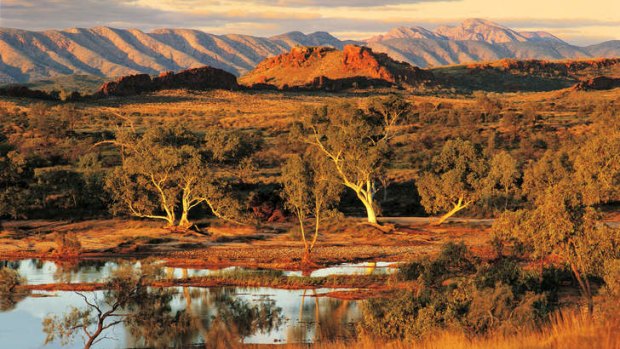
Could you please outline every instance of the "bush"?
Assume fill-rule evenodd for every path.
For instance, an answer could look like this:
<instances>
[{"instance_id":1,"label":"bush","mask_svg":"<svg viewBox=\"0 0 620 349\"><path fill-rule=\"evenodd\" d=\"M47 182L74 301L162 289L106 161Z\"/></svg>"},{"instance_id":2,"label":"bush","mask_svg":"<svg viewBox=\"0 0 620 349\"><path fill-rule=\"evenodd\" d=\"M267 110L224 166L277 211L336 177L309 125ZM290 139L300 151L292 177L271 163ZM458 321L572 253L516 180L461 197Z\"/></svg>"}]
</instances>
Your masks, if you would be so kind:
<instances>
[{"instance_id":1,"label":"bush","mask_svg":"<svg viewBox=\"0 0 620 349\"><path fill-rule=\"evenodd\" d=\"M0 271L0 295L6 295L12 293L18 285L19 286L23 281L23 280L17 271L9 268L3 267Z\"/></svg>"},{"instance_id":2,"label":"bush","mask_svg":"<svg viewBox=\"0 0 620 349\"><path fill-rule=\"evenodd\" d=\"M609 293L614 296L620 296L620 259L612 259L614 260L609 260L605 262L604 267L604 279L606 287Z\"/></svg>"},{"instance_id":3,"label":"bush","mask_svg":"<svg viewBox=\"0 0 620 349\"><path fill-rule=\"evenodd\" d=\"M67 257L77 257L81 253L82 247L76 233L62 233L57 236L55 241L57 245L57 252L60 256Z\"/></svg>"},{"instance_id":4,"label":"bush","mask_svg":"<svg viewBox=\"0 0 620 349\"><path fill-rule=\"evenodd\" d=\"M444 245L437 258L411 262L400 267L397 278L401 280L419 280L423 286L415 292L401 292L390 295L391 299L373 299L362 303L363 315L359 327L362 334L389 340L410 340L427 336L435 332L449 329L460 331L466 334L487 334L491 332L512 333L524 328L532 327L547 318L550 308L549 296L554 294L561 279L560 271L548 270L541 278L523 271L514 257L502 257L486 262L474 257L463 243L449 243Z\"/></svg>"}]
</instances>

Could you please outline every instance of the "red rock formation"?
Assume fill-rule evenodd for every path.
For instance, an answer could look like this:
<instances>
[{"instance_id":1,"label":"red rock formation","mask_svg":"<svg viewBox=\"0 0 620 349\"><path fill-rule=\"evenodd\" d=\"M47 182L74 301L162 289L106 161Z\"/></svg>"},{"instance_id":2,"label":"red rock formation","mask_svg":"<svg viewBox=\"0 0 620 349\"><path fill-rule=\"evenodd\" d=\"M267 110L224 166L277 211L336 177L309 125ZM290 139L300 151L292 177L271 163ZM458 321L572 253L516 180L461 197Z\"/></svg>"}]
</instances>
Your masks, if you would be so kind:
<instances>
[{"instance_id":1,"label":"red rock formation","mask_svg":"<svg viewBox=\"0 0 620 349\"><path fill-rule=\"evenodd\" d=\"M342 51L327 47L298 47L293 49L288 53L267 59L258 65L256 69L241 78L243 84L252 88L261 89L269 87L285 90L316 90L337 91L349 88L364 88L376 86L408 85L415 86L433 80L432 73L392 59L385 54L374 53L370 48L351 45L346 45Z\"/></svg>"},{"instance_id":2,"label":"red rock formation","mask_svg":"<svg viewBox=\"0 0 620 349\"><path fill-rule=\"evenodd\" d=\"M374 54L370 48L352 45L348 45L344 47L343 54L343 66L349 71L353 72L364 71L369 72L372 77L385 80L393 83L397 83L396 79L389 70L378 61L381 57L384 62L388 55Z\"/></svg>"},{"instance_id":3,"label":"red rock formation","mask_svg":"<svg viewBox=\"0 0 620 349\"><path fill-rule=\"evenodd\" d=\"M616 88L620 88L620 78L612 78L604 76L601 76L582 81L574 85L572 89L578 91L601 90L608 90Z\"/></svg>"},{"instance_id":4,"label":"red rock formation","mask_svg":"<svg viewBox=\"0 0 620 349\"><path fill-rule=\"evenodd\" d=\"M122 77L114 81L105 83L94 96L96 97L117 96L129 96L154 91L169 89L185 89L196 90L219 89L227 89L229 90L238 88L237 80L235 76L222 70L206 66L204 67L185 70L178 73L170 72L161 73L158 77L152 79L148 74L131 75Z\"/></svg>"}]
</instances>

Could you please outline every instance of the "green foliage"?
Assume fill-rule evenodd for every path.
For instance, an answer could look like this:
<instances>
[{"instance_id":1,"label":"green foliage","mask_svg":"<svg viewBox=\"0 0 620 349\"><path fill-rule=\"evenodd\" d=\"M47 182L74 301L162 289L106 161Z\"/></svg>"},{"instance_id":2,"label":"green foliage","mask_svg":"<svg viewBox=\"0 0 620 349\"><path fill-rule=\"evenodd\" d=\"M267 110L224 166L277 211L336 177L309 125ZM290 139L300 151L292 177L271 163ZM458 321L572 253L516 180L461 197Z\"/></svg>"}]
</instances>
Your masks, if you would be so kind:
<instances>
[{"instance_id":1,"label":"green foliage","mask_svg":"<svg viewBox=\"0 0 620 349\"><path fill-rule=\"evenodd\" d=\"M411 340L431 335L437 331L449 329L463 332L467 334L487 334L492 332L513 333L525 327L531 327L546 319L552 306L549 302L551 294L544 291L523 271L514 258L503 257L485 262L473 257L464 244L449 243L445 245L439 255L435 259L415 262L402 266L399 271L398 278L408 280L419 280L420 288L416 291L399 291L387 298L378 298L365 301L362 305L362 319L359 326L362 333L385 340L402 339Z\"/></svg>"},{"instance_id":2,"label":"green foliage","mask_svg":"<svg viewBox=\"0 0 620 349\"><path fill-rule=\"evenodd\" d=\"M317 240L320 227L321 220L333 216L333 208L339 200L341 187L331 174L330 163L322 157L309 154L304 157L298 156L291 156L282 168L282 176L283 186L282 195L288 209L292 211L298 219L302 237L307 255L311 252ZM314 236L310 242L306 236L306 220L310 217L314 217L313 224Z\"/></svg>"},{"instance_id":3,"label":"green foliage","mask_svg":"<svg viewBox=\"0 0 620 349\"><path fill-rule=\"evenodd\" d=\"M384 100L372 100L366 110L347 104L319 108L306 117L302 130L312 148L322 154L333 164L334 176L340 179L343 185L354 191L358 199L362 202L366 209L369 222L377 224L376 215L377 206L374 196L377 192L377 182L385 175L384 171L391 154L391 146L390 141L394 136L396 131L395 127L408 117L412 107L407 102L398 97L392 96Z\"/></svg>"},{"instance_id":4,"label":"green foliage","mask_svg":"<svg viewBox=\"0 0 620 349\"><path fill-rule=\"evenodd\" d=\"M235 220L239 212L239 205L228 193L225 181L216 170L216 166L203 151L203 142L198 136L187 129L178 125L151 128L141 136L131 129L120 131L114 143L121 148L123 161L121 166L115 169L107 179L106 188L110 191L115 203L113 207L115 213L124 212L140 217L164 220L170 228L178 223L181 228L187 228L192 225L189 221L189 213L193 208L205 203L217 217ZM223 160L230 148L225 144L226 150L207 148L218 154L218 160ZM177 221L178 210L182 214Z\"/></svg>"},{"instance_id":5,"label":"green foliage","mask_svg":"<svg viewBox=\"0 0 620 349\"><path fill-rule=\"evenodd\" d=\"M513 200L518 191L517 185L520 175L517 162L515 158L505 151L501 151L495 154L494 154L490 161L488 174L485 180L487 182L485 186L487 191L488 191L485 196L491 200L496 200L501 196L504 198L503 209L507 209L510 201Z\"/></svg>"},{"instance_id":6,"label":"green foliage","mask_svg":"<svg viewBox=\"0 0 620 349\"><path fill-rule=\"evenodd\" d=\"M32 205L32 200L31 191L28 185L29 180L33 178L33 173L24 156L15 151L9 151L6 153L0 153L0 217L5 216L9 216L13 218L23 217L27 211Z\"/></svg>"},{"instance_id":7,"label":"green foliage","mask_svg":"<svg viewBox=\"0 0 620 349\"><path fill-rule=\"evenodd\" d=\"M620 258L614 258L616 259L605 260L603 268L603 275L606 286L609 292L613 296L620 296Z\"/></svg>"},{"instance_id":8,"label":"green foliage","mask_svg":"<svg viewBox=\"0 0 620 349\"><path fill-rule=\"evenodd\" d=\"M524 179L524 191L534 204L534 208L505 213L492 225L495 235L507 241L515 241L526 248L532 256L541 260L552 255L558 256L570 267L591 310L593 309L593 292L589 278L593 276L604 276L603 266L606 262L620 257L620 229L615 229L602 222L602 216L593 205L617 199L618 193L618 186L620 178L620 167L618 163L620 151L620 132L613 130L609 135L596 135L581 144L578 151L563 151L556 153L549 152L526 171Z\"/></svg>"},{"instance_id":9,"label":"green foliage","mask_svg":"<svg viewBox=\"0 0 620 349\"><path fill-rule=\"evenodd\" d=\"M421 199L421 203L428 213L436 213L452 209L452 214L464 209L477 202L488 192L487 188L496 186L490 179L501 180L501 177L495 178L488 177L489 169L489 164L482 152L481 148L468 141L456 139L446 141L439 155L432 160L433 168L423 174L417 184Z\"/></svg>"}]
</instances>

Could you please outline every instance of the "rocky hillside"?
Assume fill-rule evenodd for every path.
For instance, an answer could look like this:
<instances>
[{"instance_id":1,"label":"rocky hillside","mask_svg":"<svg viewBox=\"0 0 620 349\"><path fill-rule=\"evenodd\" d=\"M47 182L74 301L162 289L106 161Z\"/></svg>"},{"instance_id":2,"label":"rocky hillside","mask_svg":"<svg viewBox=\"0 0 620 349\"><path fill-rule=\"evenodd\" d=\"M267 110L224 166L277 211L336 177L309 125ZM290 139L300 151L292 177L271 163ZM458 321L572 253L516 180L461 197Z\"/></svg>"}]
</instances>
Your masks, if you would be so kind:
<instances>
[{"instance_id":1,"label":"rocky hillside","mask_svg":"<svg viewBox=\"0 0 620 349\"><path fill-rule=\"evenodd\" d=\"M238 88L237 80L235 76L229 73L219 69L206 66L205 67L189 69L177 73L171 72L166 72L161 74L157 77L153 78L147 74L128 75L102 85L100 89L94 95L94 97L123 96L129 96L147 92L170 89L185 89L196 90L223 89L232 90Z\"/></svg>"},{"instance_id":2,"label":"rocky hillside","mask_svg":"<svg viewBox=\"0 0 620 349\"><path fill-rule=\"evenodd\" d=\"M620 88L620 78L616 78L604 76L598 77L582 81L573 86L573 90L580 91L603 90L608 90L618 88Z\"/></svg>"},{"instance_id":3,"label":"rocky hillside","mask_svg":"<svg viewBox=\"0 0 620 349\"><path fill-rule=\"evenodd\" d=\"M258 65L254 70L240 78L240 83L249 87L258 88L296 89L317 90L338 90L355 87L406 85L413 86L432 80L432 74L409 64L395 61L386 55L374 53L370 48L353 45L347 45L342 50L326 47L301 47L293 48L291 52L267 59Z\"/></svg>"},{"instance_id":4,"label":"rocky hillside","mask_svg":"<svg viewBox=\"0 0 620 349\"><path fill-rule=\"evenodd\" d=\"M440 67L431 69L436 78L438 84L445 87L452 87L465 92L469 92L477 90L501 92L522 91L548 91L562 89L581 84L575 89L589 90L605 84L604 79L599 81L598 77L620 78L620 58L606 59L567 60L560 61L504 59L499 61Z\"/></svg>"},{"instance_id":5,"label":"rocky hillside","mask_svg":"<svg viewBox=\"0 0 620 349\"><path fill-rule=\"evenodd\" d=\"M345 43L326 33L319 32L307 35L297 32L289 33L271 38L263 38L244 35L215 35L196 30L176 29L161 29L148 33L135 29L125 30L106 27L96 27L89 29L75 28L61 31L53 30L38 32L13 29L0 29L0 83L25 82L46 79L59 76L78 74L108 77L116 77L135 74L146 74L155 75L167 71L176 71L208 65L239 75L252 69L265 58L286 52L296 46L315 45L332 46L341 49Z\"/></svg>"},{"instance_id":6,"label":"rocky hillside","mask_svg":"<svg viewBox=\"0 0 620 349\"><path fill-rule=\"evenodd\" d=\"M76 74L103 77L115 77L133 74L148 74L155 75L165 71L189 69L206 65L225 70L238 76L249 71L266 58L288 52L295 46L328 46L340 49L353 42L340 40L325 32L309 34L293 32L268 38L232 34L228 35L215 35L196 30L180 29L160 29L150 32L145 32L135 29L125 30L106 27L97 27L89 29L79 28L38 32L14 29L0 29L0 84L16 82L20 83ZM455 27L443 26L433 31L420 27L402 27L358 43L372 48L374 52L386 53L394 59L422 67L435 66L497 60L505 58L522 59L573 59L599 57L620 57L620 41L611 41L587 47L573 46L546 32L519 32L486 20L470 19Z\"/></svg>"},{"instance_id":7,"label":"rocky hillside","mask_svg":"<svg viewBox=\"0 0 620 349\"><path fill-rule=\"evenodd\" d=\"M408 28L404 27L396 28L386 34L373 37L365 41L376 52L386 53L395 59L405 61L421 67L450 65L484 61L494 61L506 58L519 59L542 59L546 60L577 59L600 57L620 57L620 41L611 41L587 47L578 47L567 43L547 32L519 32L496 23L481 19L469 19L457 26L440 26L433 32L420 27Z\"/></svg>"}]
</instances>

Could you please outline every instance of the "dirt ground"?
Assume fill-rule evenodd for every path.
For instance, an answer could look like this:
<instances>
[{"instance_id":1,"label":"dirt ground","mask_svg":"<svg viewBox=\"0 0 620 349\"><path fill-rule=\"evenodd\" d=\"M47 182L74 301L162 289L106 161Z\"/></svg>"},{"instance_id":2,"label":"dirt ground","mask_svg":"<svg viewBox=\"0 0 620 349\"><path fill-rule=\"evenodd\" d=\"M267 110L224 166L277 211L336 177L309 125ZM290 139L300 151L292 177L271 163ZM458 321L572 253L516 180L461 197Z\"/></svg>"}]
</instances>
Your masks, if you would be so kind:
<instances>
[{"instance_id":1,"label":"dirt ground","mask_svg":"<svg viewBox=\"0 0 620 349\"><path fill-rule=\"evenodd\" d=\"M203 233L176 233L162 228L159 222L112 219L75 222L59 222L32 220L3 222L0 234L0 259L34 258L51 259L66 257L60 251L59 238L66 233L72 233L81 243L81 258L112 258L121 257L132 258L153 256L166 261L168 266L189 267L212 267L235 266L281 269L295 269L299 267L303 252L302 245L291 224L285 223L260 227L223 225L215 222L201 222ZM487 242L490 235L488 221L462 220L437 227L429 225L428 218L410 219L385 219L381 229L366 224L360 219L349 218L328 227L321 235L313 254L317 266L326 266L345 262L384 261L403 262L437 252L441 245L449 241L462 241L482 254L488 252Z\"/></svg>"}]
</instances>

